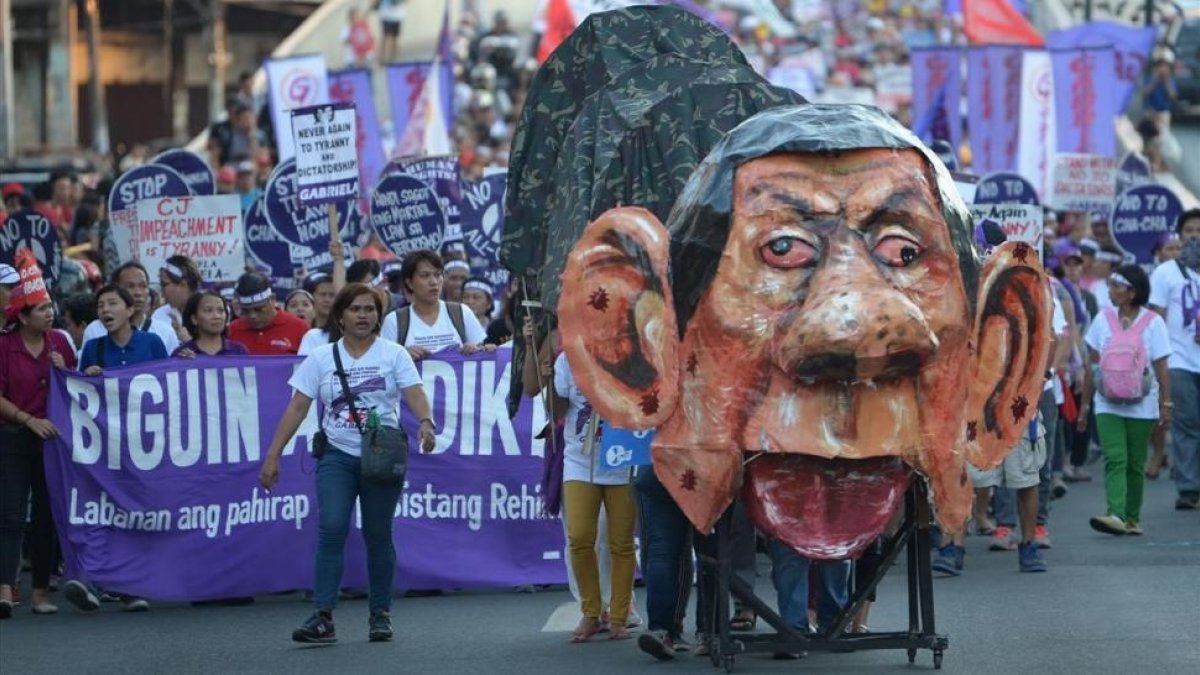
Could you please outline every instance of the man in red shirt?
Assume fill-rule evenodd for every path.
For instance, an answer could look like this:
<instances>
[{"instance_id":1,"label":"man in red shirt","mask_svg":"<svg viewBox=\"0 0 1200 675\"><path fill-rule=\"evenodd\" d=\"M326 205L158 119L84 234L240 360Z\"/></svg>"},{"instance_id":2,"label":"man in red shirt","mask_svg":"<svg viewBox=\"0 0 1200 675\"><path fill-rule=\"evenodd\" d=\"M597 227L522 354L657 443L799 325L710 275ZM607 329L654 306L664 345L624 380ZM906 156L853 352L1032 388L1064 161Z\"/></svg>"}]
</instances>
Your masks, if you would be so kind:
<instances>
[{"instance_id":1,"label":"man in red shirt","mask_svg":"<svg viewBox=\"0 0 1200 675\"><path fill-rule=\"evenodd\" d=\"M303 336L310 328L307 322L277 308L269 278L257 273L246 273L240 277L235 288L235 295L240 306L240 317L230 324L228 339L243 343L252 355L296 355Z\"/></svg>"}]
</instances>

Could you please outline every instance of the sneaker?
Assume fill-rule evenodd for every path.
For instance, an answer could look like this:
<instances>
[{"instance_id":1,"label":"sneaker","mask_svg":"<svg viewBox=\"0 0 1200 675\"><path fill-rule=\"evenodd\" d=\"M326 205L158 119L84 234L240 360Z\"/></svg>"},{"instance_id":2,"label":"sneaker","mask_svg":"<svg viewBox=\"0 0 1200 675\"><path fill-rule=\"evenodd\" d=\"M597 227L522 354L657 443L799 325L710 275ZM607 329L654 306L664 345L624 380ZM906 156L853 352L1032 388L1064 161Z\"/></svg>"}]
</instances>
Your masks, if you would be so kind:
<instances>
[{"instance_id":1,"label":"sneaker","mask_svg":"<svg viewBox=\"0 0 1200 675\"><path fill-rule=\"evenodd\" d=\"M1186 492L1180 494L1175 503L1175 510L1196 510L1200 509L1200 494L1192 492Z\"/></svg>"},{"instance_id":2,"label":"sneaker","mask_svg":"<svg viewBox=\"0 0 1200 675\"><path fill-rule=\"evenodd\" d=\"M1018 542L1018 537L1011 527L1003 525L998 525L992 536L992 540L989 546L989 550L994 551L1009 551L1016 550Z\"/></svg>"},{"instance_id":3,"label":"sneaker","mask_svg":"<svg viewBox=\"0 0 1200 675\"><path fill-rule=\"evenodd\" d=\"M933 570L950 576L960 576L962 569L962 559L959 549L962 548L952 544L948 544L938 550L932 561L931 566Z\"/></svg>"},{"instance_id":4,"label":"sneaker","mask_svg":"<svg viewBox=\"0 0 1200 675\"><path fill-rule=\"evenodd\" d=\"M1047 566L1040 552L1039 546L1033 541L1020 543L1018 548L1019 558L1019 568L1021 572L1028 573L1035 573L1047 571Z\"/></svg>"},{"instance_id":5,"label":"sneaker","mask_svg":"<svg viewBox=\"0 0 1200 675\"><path fill-rule=\"evenodd\" d=\"M372 613L369 619L369 628L368 637L370 642L378 642L391 641L394 635L389 613L385 611L378 611Z\"/></svg>"},{"instance_id":6,"label":"sneaker","mask_svg":"<svg viewBox=\"0 0 1200 675\"><path fill-rule=\"evenodd\" d=\"M1052 480L1052 499L1060 499L1066 496L1069 490L1061 475L1056 475Z\"/></svg>"},{"instance_id":7,"label":"sneaker","mask_svg":"<svg viewBox=\"0 0 1200 675\"><path fill-rule=\"evenodd\" d=\"M695 640L695 646L692 654L698 657L708 656L710 653L710 648L709 639L707 635L703 633L697 632Z\"/></svg>"},{"instance_id":8,"label":"sneaker","mask_svg":"<svg viewBox=\"0 0 1200 675\"><path fill-rule=\"evenodd\" d=\"M1063 479L1067 482L1087 482L1092 480L1090 474L1082 467L1077 467L1069 465L1064 467L1063 474Z\"/></svg>"},{"instance_id":9,"label":"sneaker","mask_svg":"<svg viewBox=\"0 0 1200 675\"><path fill-rule=\"evenodd\" d=\"M129 597L124 600L122 610L124 612L136 613L149 611L150 605L147 600L141 598Z\"/></svg>"},{"instance_id":10,"label":"sneaker","mask_svg":"<svg viewBox=\"0 0 1200 675\"><path fill-rule=\"evenodd\" d=\"M660 661L666 661L675 659L676 649L674 643L667 632L662 630L643 632L638 638L637 643L640 650Z\"/></svg>"},{"instance_id":11,"label":"sneaker","mask_svg":"<svg viewBox=\"0 0 1200 675\"><path fill-rule=\"evenodd\" d=\"M1144 534L1144 530L1140 526L1140 525L1137 521L1129 520L1126 526L1126 533L1130 535L1139 536Z\"/></svg>"},{"instance_id":12,"label":"sneaker","mask_svg":"<svg viewBox=\"0 0 1200 675\"><path fill-rule=\"evenodd\" d=\"M1127 534L1128 530L1126 525L1122 519L1113 515L1104 515L1090 518L1090 526L1095 530L1102 533L1117 535Z\"/></svg>"},{"instance_id":13,"label":"sneaker","mask_svg":"<svg viewBox=\"0 0 1200 675\"><path fill-rule=\"evenodd\" d=\"M1035 530L1034 541L1039 549L1048 549L1052 548L1051 539L1046 526L1044 525L1037 525Z\"/></svg>"},{"instance_id":14,"label":"sneaker","mask_svg":"<svg viewBox=\"0 0 1200 675\"><path fill-rule=\"evenodd\" d=\"M331 614L327 614L317 611L300 627L293 631L292 637L293 641L303 643L328 644L335 643L337 640L335 628Z\"/></svg>"},{"instance_id":15,"label":"sneaker","mask_svg":"<svg viewBox=\"0 0 1200 675\"><path fill-rule=\"evenodd\" d=\"M92 612L100 609L100 600L86 585L77 580L70 580L63 585L63 594L67 601L82 611L87 612Z\"/></svg>"}]
</instances>

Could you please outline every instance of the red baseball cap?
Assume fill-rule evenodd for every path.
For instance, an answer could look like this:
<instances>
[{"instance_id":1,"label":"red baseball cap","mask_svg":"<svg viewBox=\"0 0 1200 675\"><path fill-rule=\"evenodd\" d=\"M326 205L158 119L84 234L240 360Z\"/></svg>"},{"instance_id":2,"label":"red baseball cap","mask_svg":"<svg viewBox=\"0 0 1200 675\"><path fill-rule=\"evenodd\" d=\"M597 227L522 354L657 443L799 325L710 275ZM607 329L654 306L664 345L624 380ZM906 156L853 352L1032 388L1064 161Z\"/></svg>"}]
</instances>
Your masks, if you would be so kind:
<instances>
[{"instance_id":1,"label":"red baseball cap","mask_svg":"<svg viewBox=\"0 0 1200 675\"><path fill-rule=\"evenodd\" d=\"M24 186L19 183L11 182L5 185L0 192L3 199L7 199L12 196L20 196L26 193Z\"/></svg>"}]
</instances>

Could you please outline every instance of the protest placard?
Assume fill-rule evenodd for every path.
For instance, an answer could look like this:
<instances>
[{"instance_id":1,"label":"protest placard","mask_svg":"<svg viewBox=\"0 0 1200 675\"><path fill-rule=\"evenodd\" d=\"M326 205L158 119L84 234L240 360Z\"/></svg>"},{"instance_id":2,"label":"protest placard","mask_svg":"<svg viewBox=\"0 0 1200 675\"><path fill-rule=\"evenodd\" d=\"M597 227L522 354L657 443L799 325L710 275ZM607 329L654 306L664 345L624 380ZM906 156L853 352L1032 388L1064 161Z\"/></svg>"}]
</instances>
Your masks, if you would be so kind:
<instances>
[{"instance_id":1,"label":"protest placard","mask_svg":"<svg viewBox=\"0 0 1200 675\"><path fill-rule=\"evenodd\" d=\"M402 158L394 162L384 174L397 173L407 173L426 183L438 197L446 219L443 242L462 241L461 224L462 191L461 184L461 169L457 156L433 156L418 158Z\"/></svg>"},{"instance_id":2,"label":"protest placard","mask_svg":"<svg viewBox=\"0 0 1200 675\"><path fill-rule=\"evenodd\" d=\"M977 205L984 204L1021 204L1036 205L1040 204L1035 186L1019 174L1008 172L996 172L985 176L978 182L972 203Z\"/></svg>"},{"instance_id":3,"label":"protest placard","mask_svg":"<svg viewBox=\"0 0 1200 675\"><path fill-rule=\"evenodd\" d=\"M58 234L53 225L44 215L32 209L11 212L3 222L0 231L0 262L16 267L15 260L17 251L22 248L28 248L33 252L48 287L53 287L60 272L62 260L62 249Z\"/></svg>"},{"instance_id":4,"label":"protest placard","mask_svg":"<svg viewBox=\"0 0 1200 675\"><path fill-rule=\"evenodd\" d=\"M1041 256L1044 240L1044 213L1042 207L1035 205L1009 203L1007 204L977 204L971 207L972 221L978 223L988 220L997 224L1004 232L1008 241L1018 241L1027 243Z\"/></svg>"},{"instance_id":5,"label":"protest placard","mask_svg":"<svg viewBox=\"0 0 1200 675\"><path fill-rule=\"evenodd\" d=\"M253 203L244 213L245 244L249 257L257 267L271 278L273 288L277 289L277 294L283 294L297 287L296 275L298 267L303 266L303 262L313 256L311 249L292 244L278 235L267 220L262 198Z\"/></svg>"},{"instance_id":6,"label":"protest placard","mask_svg":"<svg viewBox=\"0 0 1200 675\"><path fill-rule=\"evenodd\" d=\"M234 281L244 271L245 261L244 230L239 195L214 195L198 197L162 197L140 201L137 206L138 224L139 260L146 267L152 278L157 278L158 270L171 255L183 255L192 259L197 265L205 282Z\"/></svg>"},{"instance_id":7,"label":"protest placard","mask_svg":"<svg viewBox=\"0 0 1200 675\"><path fill-rule=\"evenodd\" d=\"M1171 190L1159 184L1146 184L1131 188L1120 195L1113 206L1110 222L1110 230L1118 246L1126 252L1135 256L1139 264L1149 264L1153 262L1153 249L1163 236L1174 231L1177 220L1184 208L1180 200Z\"/></svg>"},{"instance_id":8,"label":"protest placard","mask_svg":"<svg viewBox=\"0 0 1200 675\"><path fill-rule=\"evenodd\" d=\"M297 195L302 206L311 206L357 199L359 190L359 172L357 152L357 121L353 103L342 102L296 109L292 111L291 119L295 150Z\"/></svg>"},{"instance_id":9,"label":"protest placard","mask_svg":"<svg viewBox=\"0 0 1200 675\"><path fill-rule=\"evenodd\" d=\"M405 173L393 173L380 180L372 194L371 222L373 228L385 245L400 258L415 250L422 249L440 250L445 230L446 218L437 195L425 182Z\"/></svg>"},{"instance_id":10,"label":"protest placard","mask_svg":"<svg viewBox=\"0 0 1200 675\"><path fill-rule=\"evenodd\" d=\"M1115 171L1114 179L1115 183L1114 194L1119 195L1133 187L1153 182L1153 175L1151 167L1147 159L1137 152L1129 152L1122 158Z\"/></svg>"},{"instance_id":11,"label":"protest placard","mask_svg":"<svg viewBox=\"0 0 1200 675\"><path fill-rule=\"evenodd\" d=\"M263 66L267 76L269 101L279 161L285 161L294 157L293 136L289 132L289 111L328 102L329 98L328 77L324 54L303 54L288 57L267 59Z\"/></svg>"},{"instance_id":12,"label":"protest placard","mask_svg":"<svg viewBox=\"0 0 1200 675\"><path fill-rule=\"evenodd\" d=\"M169 167L177 171L184 180L192 194L196 196L204 196L216 194L216 184L214 172L205 160L198 154L185 149L171 149L161 153L153 159L152 163Z\"/></svg>"},{"instance_id":13,"label":"protest placard","mask_svg":"<svg viewBox=\"0 0 1200 675\"><path fill-rule=\"evenodd\" d=\"M601 456L605 465L611 468L617 468L625 466L645 466L651 464L650 449L655 432L653 429L637 431L610 426L606 424L601 437Z\"/></svg>"},{"instance_id":14,"label":"protest placard","mask_svg":"<svg viewBox=\"0 0 1200 675\"><path fill-rule=\"evenodd\" d=\"M303 206L297 195L296 164L294 160L289 160L278 165L268 179L263 199L266 216L271 226L284 240L313 250L314 254L328 254L331 231L328 209L318 206ZM337 215L336 222L341 240L345 243L354 244L353 237L357 227L352 220L359 216L355 201L336 202Z\"/></svg>"},{"instance_id":15,"label":"protest placard","mask_svg":"<svg viewBox=\"0 0 1200 675\"><path fill-rule=\"evenodd\" d=\"M1107 214L1112 207L1114 199L1116 160L1111 157L1073 153L1056 153L1052 172L1050 205L1056 209L1064 211Z\"/></svg>"},{"instance_id":16,"label":"protest placard","mask_svg":"<svg viewBox=\"0 0 1200 675\"><path fill-rule=\"evenodd\" d=\"M143 200L167 196L179 197L192 195L186 182L180 174L172 168L158 164L146 164L127 171L115 181L110 191L108 201L109 229L112 240L112 250L115 260L105 260L112 269L121 263L136 259L139 253L137 203Z\"/></svg>"}]
</instances>

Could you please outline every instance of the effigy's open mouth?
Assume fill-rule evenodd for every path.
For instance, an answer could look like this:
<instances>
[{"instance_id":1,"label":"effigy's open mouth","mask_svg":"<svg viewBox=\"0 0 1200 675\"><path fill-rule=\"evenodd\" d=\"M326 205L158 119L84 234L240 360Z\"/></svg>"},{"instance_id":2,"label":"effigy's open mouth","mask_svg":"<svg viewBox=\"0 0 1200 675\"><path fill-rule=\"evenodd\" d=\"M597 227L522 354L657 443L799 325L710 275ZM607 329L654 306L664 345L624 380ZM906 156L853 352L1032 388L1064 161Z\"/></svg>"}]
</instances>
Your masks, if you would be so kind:
<instances>
[{"instance_id":1,"label":"effigy's open mouth","mask_svg":"<svg viewBox=\"0 0 1200 675\"><path fill-rule=\"evenodd\" d=\"M787 544L804 556L815 559L843 559L856 556L886 529L902 500L914 472L900 457L877 457L862 459L830 459L801 454L757 453L747 462L744 469L743 500L751 520L768 535Z\"/></svg>"}]
</instances>

